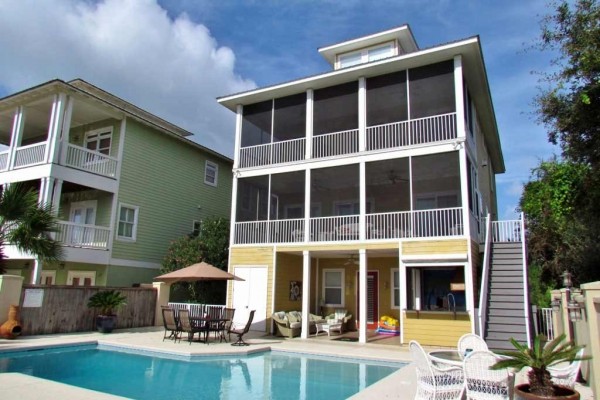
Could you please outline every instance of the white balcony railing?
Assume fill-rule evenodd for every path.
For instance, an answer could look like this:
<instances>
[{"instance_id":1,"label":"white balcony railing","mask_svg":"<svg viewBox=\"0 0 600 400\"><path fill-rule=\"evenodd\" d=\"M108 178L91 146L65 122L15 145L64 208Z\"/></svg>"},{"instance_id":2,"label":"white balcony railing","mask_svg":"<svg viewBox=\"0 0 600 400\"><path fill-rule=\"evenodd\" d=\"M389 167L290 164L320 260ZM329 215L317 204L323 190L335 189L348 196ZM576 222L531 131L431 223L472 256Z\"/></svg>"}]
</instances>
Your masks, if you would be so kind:
<instances>
[{"instance_id":1,"label":"white balcony railing","mask_svg":"<svg viewBox=\"0 0 600 400\"><path fill-rule=\"evenodd\" d=\"M357 129L343 131L313 136L313 158L320 158L336 156L347 154L357 153L359 150L359 131Z\"/></svg>"},{"instance_id":2,"label":"white balcony railing","mask_svg":"<svg viewBox=\"0 0 600 400\"><path fill-rule=\"evenodd\" d=\"M58 231L56 234L56 240L67 246L80 247L99 249L107 249L110 232L110 228L92 225L79 224L63 221L58 221Z\"/></svg>"},{"instance_id":3,"label":"white balcony railing","mask_svg":"<svg viewBox=\"0 0 600 400\"><path fill-rule=\"evenodd\" d=\"M8 167L8 163L9 151L3 151L5 152L0 152L0 171L6 170Z\"/></svg>"},{"instance_id":4,"label":"white balcony railing","mask_svg":"<svg viewBox=\"0 0 600 400\"><path fill-rule=\"evenodd\" d=\"M366 215L366 240L373 240L415 238L448 237L464 235L463 220L463 211L461 207L443 209L412 211L406 211L370 214ZM304 219L291 219L289 220L261 221L240 222L235 224L234 244L279 243L287 243L304 242ZM359 240L360 218L359 214L349 216L341 216L310 218L310 224L309 241L313 242L346 241Z\"/></svg>"},{"instance_id":5,"label":"white balcony railing","mask_svg":"<svg viewBox=\"0 0 600 400\"><path fill-rule=\"evenodd\" d=\"M521 241L521 220L508 220L506 221L493 221L491 226L492 238L491 236L492 242L517 242Z\"/></svg>"},{"instance_id":6,"label":"white balcony railing","mask_svg":"<svg viewBox=\"0 0 600 400\"><path fill-rule=\"evenodd\" d=\"M402 147L420 144L436 142L455 139L457 137L456 118L456 113L449 113L440 115L412 120L367 127L366 132L366 151Z\"/></svg>"},{"instance_id":7,"label":"white balcony railing","mask_svg":"<svg viewBox=\"0 0 600 400\"><path fill-rule=\"evenodd\" d=\"M78 146L68 143L67 148L66 165L75 168L96 174L108 177L115 177L116 173L118 159Z\"/></svg>"},{"instance_id":8,"label":"white balcony railing","mask_svg":"<svg viewBox=\"0 0 600 400\"><path fill-rule=\"evenodd\" d=\"M289 140L240 148L240 168L254 167L259 166L291 162L305 159L305 149L306 139L304 138Z\"/></svg>"},{"instance_id":9,"label":"white balcony railing","mask_svg":"<svg viewBox=\"0 0 600 400\"><path fill-rule=\"evenodd\" d=\"M19 147L16 150L14 167L17 168L25 167L43 163L47 142L43 142L41 143L37 143L30 145Z\"/></svg>"}]
</instances>

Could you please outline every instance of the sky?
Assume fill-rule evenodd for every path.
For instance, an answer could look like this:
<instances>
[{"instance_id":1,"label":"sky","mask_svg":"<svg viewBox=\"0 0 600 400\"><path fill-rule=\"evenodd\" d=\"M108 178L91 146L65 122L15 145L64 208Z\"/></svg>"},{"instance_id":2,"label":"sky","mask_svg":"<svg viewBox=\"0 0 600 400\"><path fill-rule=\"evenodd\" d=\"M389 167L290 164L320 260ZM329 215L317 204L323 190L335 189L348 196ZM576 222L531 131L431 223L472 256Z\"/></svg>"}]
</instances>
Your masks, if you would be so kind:
<instances>
[{"instance_id":1,"label":"sky","mask_svg":"<svg viewBox=\"0 0 600 400\"><path fill-rule=\"evenodd\" d=\"M233 158L235 115L215 102L217 97L326 72L332 69L316 49L335 43L409 24L419 46L423 48L476 35L480 36L507 172L497 176L498 219L513 219L524 182L529 180L531 169L559 150L547 142L546 129L536 121L534 98L540 91L539 73L551 71L552 54L536 50L531 46L540 36L540 19L551 11L544 0L505 0L501 1L469 0L245 0L59 0L47 1L25 0L0 0L0 97L58 78L66 81L81 78L193 133L192 140Z\"/></svg>"}]
</instances>

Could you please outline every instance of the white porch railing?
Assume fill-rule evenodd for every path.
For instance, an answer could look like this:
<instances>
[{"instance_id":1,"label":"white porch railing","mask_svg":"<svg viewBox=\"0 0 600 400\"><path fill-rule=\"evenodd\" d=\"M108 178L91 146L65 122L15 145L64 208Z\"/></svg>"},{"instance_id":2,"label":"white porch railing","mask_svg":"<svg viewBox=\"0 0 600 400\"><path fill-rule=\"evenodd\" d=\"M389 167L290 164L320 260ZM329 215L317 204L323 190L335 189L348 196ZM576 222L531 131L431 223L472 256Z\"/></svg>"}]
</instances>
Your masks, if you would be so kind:
<instances>
[{"instance_id":1,"label":"white porch railing","mask_svg":"<svg viewBox=\"0 0 600 400\"><path fill-rule=\"evenodd\" d=\"M521 220L509 220L505 221L493 221L491 229L492 229L492 242L517 242L521 241Z\"/></svg>"},{"instance_id":2,"label":"white porch railing","mask_svg":"<svg viewBox=\"0 0 600 400\"><path fill-rule=\"evenodd\" d=\"M14 167L17 168L29 166L39 164L44 162L44 157L47 143L45 142L19 147L16 150Z\"/></svg>"},{"instance_id":3,"label":"white porch railing","mask_svg":"<svg viewBox=\"0 0 600 400\"><path fill-rule=\"evenodd\" d=\"M371 214L367 215L367 239L395 239L413 237L437 237L460 236L464 234L463 223L463 213L461 207L441 209L426 210Z\"/></svg>"},{"instance_id":4,"label":"white porch railing","mask_svg":"<svg viewBox=\"0 0 600 400\"><path fill-rule=\"evenodd\" d=\"M96 174L108 177L115 177L117 165L118 160L116 158L78 146L68 143L67 148L66 165L75 168Z\"/></svg>"},{"instance_id":5,"label":"white porch railing","mask_svg":"<svg viewBox=\"0 0 600 400\"><path fill-rule=\"evenodd\" d=\"M536 334L540 333L546 336L548 340L552 340L555 338L553 326L553 308L541 308L537 310L536 321Z\"/></svg>"},{"instance_id":6,"label":"white porch railing","mask_svg":"<svg viewBox=\"0 0 600 400\"><path fill-rule=\"evenodd\" d=\"M449 113L440 115L412 120L367 127L366 132L366 150L375 150L401 147L419 144L436 142L455 139L457 137L456 118L456 113Z\"/></svg>"},{"instance_id":7,"label":"white porch railing","mask_svg":"<svg viewBox=\"0 0 600 400\"><path fill-rule=\"evenodd\" d=\"M359 215L351 215L349 216L340 216L311 218L310 221L310 241L338 241L359 240Z\"/></svg>"},{"instance_id":8,"label":"white porch railing","mask_svg":"<svg viewBox=\"0 0 600 400\"><path fill-rule=\"evenodd\" d=\"M110 228L92 225L78 224L64 221L60 221L57 223L58 227L58 231L56 234L56 240L67 246L81 247L99 249L108 249L108 241L110 232Z\"/></svg>"},{"instance_id":9,"label":"white porch railing","mask_svg":"<svg viewBox=\"0 0 600 400\"><path fill-rule=\"evenodd\" d=\"M222 313L226 306L224 305L201 304L193 303L187 303L169 302L168 305L171 308L175 310L175 315L177 319L179 310L188 310L190 317L202 317L206 314L213 315L214 311Z\"/></svg>"},{"instance_id":10,"label":"white porch railing","mask_svg":"<svg viewBox=\"0 0 600 400\"><path fill-rule=\"evenodd\" d=\"M240 148L240 168L254 167L259 166L291 162L305 159L305 152L306 138L299 138L290 140L264 144Z\"/></svg>"},{"instance_id":11,"label":"white porch railing","mask_svg":"<svg viewBox=\"0 0 600 400\"><path fill-rule=\"evenodd\" d=\"M356 153L359 151L359 132L358 129L349 130L313 136L313 158L321 158Z\"/></svg>"},{"instance_id":12,"label":"white porch railing","mask_svg":"<svg viewBox=\"0 0 600 400\"><path fill-rule=\"evenodd\" d=\"M259 221L239 222L235 224L234 243L239 244L270 243L291 243L304 241L304 219L287 219L283 220Z\"/></svg>"},{"instance_id":13,"label":"white porch railing","mask_svg":"<svg viewBox=\"0 0 600 400\"><path fill-rule=\"evenodd\" d=\"M5 152L0 152L0 171L7 169L8 165L8 161L9 151L3 151Z\"/></svg>"}]
</instances>

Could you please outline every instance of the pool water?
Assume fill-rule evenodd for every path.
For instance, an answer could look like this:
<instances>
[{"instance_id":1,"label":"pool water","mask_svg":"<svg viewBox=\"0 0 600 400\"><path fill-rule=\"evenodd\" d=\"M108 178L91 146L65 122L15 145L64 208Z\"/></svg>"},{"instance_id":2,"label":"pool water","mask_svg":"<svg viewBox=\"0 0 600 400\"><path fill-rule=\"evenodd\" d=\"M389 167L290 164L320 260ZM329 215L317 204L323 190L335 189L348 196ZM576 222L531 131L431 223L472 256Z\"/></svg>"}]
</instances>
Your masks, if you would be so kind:
<instances>
[{"instance_id":1,"label":"pool water","mask_svg":"<svg viewBox=\"0 0 600 400\"><path fill-rule=\"evenodd\" d=\"M163 356L139 354L103 349L93 346L76 346L35 351L0 354L0 372L17 372L72 385L134 399L269 399L345 399L403 367L403 363L356 362L337 358L329 358L277 352L264 352L247 356L194 357L185 359L167 358Z\"/></svg>"}]
</instances>

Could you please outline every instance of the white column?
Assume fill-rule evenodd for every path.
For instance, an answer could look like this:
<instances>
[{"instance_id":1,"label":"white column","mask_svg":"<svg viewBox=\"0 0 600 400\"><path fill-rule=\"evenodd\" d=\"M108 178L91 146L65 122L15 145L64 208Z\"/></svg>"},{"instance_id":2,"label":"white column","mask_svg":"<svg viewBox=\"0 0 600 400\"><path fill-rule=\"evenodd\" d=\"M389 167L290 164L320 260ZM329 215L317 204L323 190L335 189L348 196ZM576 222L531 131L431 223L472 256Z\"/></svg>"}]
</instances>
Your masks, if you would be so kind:
<instances>
[{"instance_id":1,"label":"white column","mask_svg":"<svg viewBox=\"0 0 600 400\"><path fill-rule=\"evenodd\" d=\"M44 177L40 179L40 187L39 191L38 202L40 205L44 205L51 204L52 198L52 192L55 178L51 177Z\"/></svg>"},{"instance_id":2,"label":"white column","mask_svg":"<svg viewBox=\"0 0 600 400\"><path fill-rule=\"evenodd\" d=\"M314 92L311 88L307 90L306 109L306 137L305 154L305 158L308 159L312 158L313 131L314 113Z\"/></svg>"},{"instance_id":3,"label":"white column","mask_svg":"<svg viewBox=\"0 0 600 400\"><path fill-rule=\"evenodd\" d=\"M462 59L461 55L456 55L454 58L454 76L455 92L455 96L457 127L457 137L462 138L466 137L465 130L464 96L463 93L464 89L463 80L462 63Z\"/></svg>"},{"instance_id":4,"label":"white column","mask_svg":"<svg viewBox=\"0 0 600 400\"><path fill-rule=\"evenodd\" d=\"M359 139L359 152L364 152L366 148L366 89L366 77L359 77L358 100L358 117Z\"/></svg>"},{"instance_id":5,"label":"white column","mask_svg":"<svg viewBox=\"0 0 600 400\"><path fill-rule=\"evenodd\" d=\"M366 165L364 161L359 164L359 227L359 240L363 241L366 240L366 182Z\"/></svg>"},{"instance_id":6,"label":"white column","mask_svg":"<svg viewBox=\"0 0 600 400\"><path fill-rule=\"evenodd\" d=\"M236 209L237 203L238 181L238 174L234 173L233 177L232 186L232 197L231 208L230 219L231 223L230 230L230 246L234 244L235 231L236 221ZM229 253L229 258L231 258L231 250Z\"/></svg>"},{"instance_id":7,"label":"white column","mask_svg":"<svg viewBox=\"0 0 600 400\"><path fill-rule=\"evenodd\" d=\"M67 99L66 107L63 119L63 122L60 134L60 138L58 147L58 151L54 159L54 163L58 160L59 164L64 165L66 164L67 152L67 147L69 143L73 104L74 100L70 95Z\"/></svg>"},{"instance_id":8,"label":"white column","mask_svg":"<svg viewBox=\"0 0 600 400\"><path fill-rule=\"evenodd\" d=\"M41 276L41 272L43 267L41 261L37 259L33 259L33 267L31 275L31 279L30 283L35 285L40 283Z\"/></svg>"},{"instance_id":9,"label":"white column","mask_svg":"<svg viewBox=\"0 0 600 400\"><path fill-rule=\"evenodd\" d=\"M359 296L360 300L359 309L360 307L359 316L359 343L367 343L367 264L366 249L359 249Z\"/></svg>"},{"instance_id":10,"label":"white column","mask_svg":"<svg viewBox=\"0 0 600 400\"><path fill-rule=\"evenodd\" d=\"M302 327L301 338L307 339L309 335L309 322L310 306L309 302L310 298L310 252L305 250L303 253L303 271L302 294Z\"/></svg>"},{"instance_id":11,"label":"white column","mask_svg":"<svg viewBox=\"0 0 600 400\"><path fill-rule=\"evenodd\" d=\"M52 199L51 204L52 208L51 210L52 214L56 217L58 214L60 206L60 201L62 190L63 180L59 179L55 179L53 192L52 193Z\"/></svg>"},{"instance_id":12,"label":"white column","mask_svg":"<svg viewBox=\"0 0 600 400\"><path fill-rule=\"evenodd\" d=\"M16 152L17 148L21 145L24 125L26 116L25 113L25 107L19 106L15 111L13 122L12 132L10 146L9 151L8 170L13 170L16 157Z\"/></svg>"},{"instance_id":13,"label":"white column","mask_svg":"<svg viewBox=\"0 0 600 400\"><path fill-rule=\"evenodd\" d=\"M407 308L407 302L408 300L407 295L408 291L407 284L407 270L405 265L402 261L402 241L399 247L398 258L399 256L399 280L398 287L400 291L400 308L399 312L400 326L400 342L401 344L405 343L404 338L404 321L405 311Z\"/></svg>"},{"instance_id":14,"label":"white column","mask_svg":"<svg viewBox=\"0 0 600 400\"><path fill-rule=\"evenodd\" d=\"M59 145L57 145L60 138L60 131L62 127L65 108L67 99L65 93L61 93L54 96L54 100L52 108L52 112L48 129L47 142L46 146L45 159L44 157L46 163L51 163L59 158L57 158Z\"/></svg>"},{"instance_id":15,"label":"white column","mask_svg":"<svg viewBox=\"0 0 600 400\"><path fill-rule=\"evenodd\" d=\"M235 143L234 148L234 159L233 168L235 169L239 168L239 161L241 145L241 140L243 117L243 105L237 105L236 110L236 123L234 143Z\"/></svg>"},{"instance_id":16,"label":"white column","mask_svg":"<svg viewBox=\"0 0 600 400\"><path fill-rule=\"evenodd\" d=\"M307 169L305 172L305 188L304 211L304 242L310 242L310 212L311 206L310 208L311 200L311 170Z\"/></svg>"}]
</instances>

